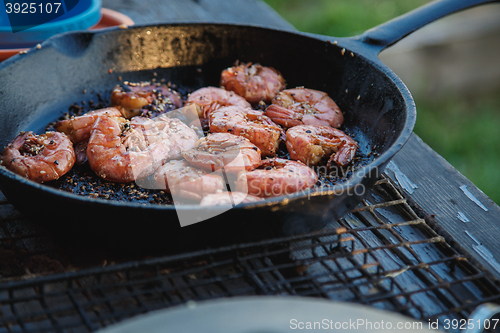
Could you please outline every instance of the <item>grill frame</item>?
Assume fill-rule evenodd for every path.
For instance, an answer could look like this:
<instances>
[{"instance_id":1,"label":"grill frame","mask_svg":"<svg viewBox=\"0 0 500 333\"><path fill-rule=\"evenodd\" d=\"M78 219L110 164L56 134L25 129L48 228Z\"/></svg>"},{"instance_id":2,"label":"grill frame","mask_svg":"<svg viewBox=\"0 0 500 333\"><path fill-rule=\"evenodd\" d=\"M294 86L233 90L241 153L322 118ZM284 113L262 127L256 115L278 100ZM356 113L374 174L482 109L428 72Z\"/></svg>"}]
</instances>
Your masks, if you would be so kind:
<instances>
[{"instance_id":1,"label":"grill frame","mask_svg":"<svg viewBox=\"0 0 500 333\"><path fill-rule=\"evenodd\" d=\"M43 230L19 229L26 222L13 210L11 218L3 218L0 223L3 234L0 244L10 243L14 258L30 260L36 256L45 256L65 266L62 273L34 274L29 271L0 280L0 332L23 331L94 331L139 314L182 304L191 301L201 301L224 297L255 295L291 295L315 297L359 303L397 312L424 321L466 319L477 306L485 302L500 302L500 285L493 275L482 267L443 230L434 223L432 217L411 201L391 179L383 176L357 210L331 223L323 230L292 236L146 259L120 258L121 263L109 265L107 254L97 255L90 268L74 269L75 258L60 256L61 248L51 242L50 234ZM0 210L8 215L9 205L5 200Z\"/></svg>"}]
</instances>

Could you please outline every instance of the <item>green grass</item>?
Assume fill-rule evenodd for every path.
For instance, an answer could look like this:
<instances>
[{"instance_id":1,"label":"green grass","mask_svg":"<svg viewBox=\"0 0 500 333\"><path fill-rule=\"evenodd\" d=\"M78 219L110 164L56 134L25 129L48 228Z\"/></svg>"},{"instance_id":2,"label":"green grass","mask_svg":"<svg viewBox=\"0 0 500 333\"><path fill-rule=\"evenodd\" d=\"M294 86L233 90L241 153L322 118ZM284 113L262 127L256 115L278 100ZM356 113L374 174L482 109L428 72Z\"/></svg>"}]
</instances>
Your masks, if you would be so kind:
<instances>
[{"instance_id":1,"label":"green grass","mask_svg":"<svg viewBox=\"0 0 500 333\"><path fill-rule=\"evenodd\" d=\"M497 169L500 164L500 129L500 92L477 96L461 96L451 93L428 99L424 96L414 96L418 114L415 132L429 145L496 202L500 204L500 174ZM429 0L264 0L282 16L299 30L338 37L353 36L411 10L425 4Z\"/></svg>"},{"instance_id":2,"label":"green grass","mask_svg":"<svg viewBox=\"0 0 500 333\"><path fill-rule=\"evenodd\" d=\"M301 31L316 33L338 37L345 37L360 34L366 30L429 2L429 0L264 0L296 28Z\"/></svg>"},{"instance_id":3,"label":"green grass","mask_svg":"<svg viewBox=\"0 0 500 333\"><path fill-rule=\"evenodd\" d=\"M500 92L492 94L470 97L448 95L438 100L429 101L422 98L416 100L418 116L415 131L421 138L475 184L493 200L498 203L500 202L500 174L497 169L500 164L500 114Z\"/></svg>"}]
</instances>

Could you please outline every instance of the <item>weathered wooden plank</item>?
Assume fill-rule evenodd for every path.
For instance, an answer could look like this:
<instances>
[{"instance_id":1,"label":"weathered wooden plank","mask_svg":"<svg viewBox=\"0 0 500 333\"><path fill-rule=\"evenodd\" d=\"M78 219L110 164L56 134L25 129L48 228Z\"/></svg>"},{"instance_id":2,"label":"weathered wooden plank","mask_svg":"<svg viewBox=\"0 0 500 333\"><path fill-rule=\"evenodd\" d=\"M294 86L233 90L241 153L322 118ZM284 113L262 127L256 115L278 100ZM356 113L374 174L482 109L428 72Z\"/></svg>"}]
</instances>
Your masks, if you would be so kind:
<instances>
[{"instance_id":1,"label":"weathered wooden plank","mask_svg":"<svg viewBox=\"0 0 500 333\"><path fill-rule=\"evenodd\" d=\"M463 247L498 278L500 278L500 244L498 240L500 236L500 208L469 180L461 174L443 158L435 152L418 137L414 134L406 145L394 158L394 162L405 175L417 186L411 194L411 198L417 202L427 213L435 215L436 222L442 227ZM390 177L396 179L394 172L388 171Z\"/></svg>"}]
</instances>

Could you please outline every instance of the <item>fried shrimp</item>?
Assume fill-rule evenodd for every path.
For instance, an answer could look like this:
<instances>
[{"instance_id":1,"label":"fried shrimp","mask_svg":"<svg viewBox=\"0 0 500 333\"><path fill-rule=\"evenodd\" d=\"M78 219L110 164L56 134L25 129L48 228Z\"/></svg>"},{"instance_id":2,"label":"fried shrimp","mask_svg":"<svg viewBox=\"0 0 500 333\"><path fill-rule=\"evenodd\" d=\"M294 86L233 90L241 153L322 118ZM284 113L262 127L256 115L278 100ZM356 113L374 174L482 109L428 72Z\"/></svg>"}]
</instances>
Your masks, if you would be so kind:
<instances>
[{"instance_id":1,"label":"fried shrimp","mask_svg":"<svg viewBox=\"0 0 500 333\"><path fill-rule=\"evenodd\" d=\"M101 178L111 181L126 183L133 181L139 177L146 176L154 172L150 152L144 149L147 144L144 139L141 132L132 129L129 121L121 117L100 116L96 121L93 126L87 149L87 155L89 164L92 170Z\"/></svg>"},{"instance_id":2,"label":"fried shrimp","mask_svg":"<svg viewBox=\"0 0 500 333\"><path fill-rule=\"evenodd\" d=\"M301 88L282 90L273 100L271 105L266 110L266 115L270 117L274 122L288 128L299 125L320 125L329 126L337 128L343 123L343 115L341 111L334 101L324 92L311 89Z\"/></svg>"},{"instance_id":3,"label":"fried shrimp","mask_svg":"<svg viewBox=\"0 0 500 333\"><path fill-rule=\"evenodd\" d=\"M252 171L246 172L240 172L236 183L236 191L243 192L260 197L273 197L290 194L313 187L318 180L318 176L312 169L301 162L277 158L263 160L258 168Z\"/></svg>"},{"instance_id":4,"label":"fried shrimp","mask_svg":"<svg viewBox=\"0 0 500 333\"><path fill-rule=\"evenodd\" d=\"M54 129L58 131L66 134L71 140L74 144L81 142L87 141L90 137L91 130L94 123L97 118L102 115L106 115L112 117L121 117L121 112L117 108L112 107L92 111L80 116L74 116L69 119L59 121L54 124Z\"/></svg>"},{"instance_id":5,"label":"fried shrimp","mask_svg":"<svg viewBox=\"0 0 500 333\"><path fill-rule=\"evenodd\" d=\"M231 106L218 109L210 113L209 123L210 125L210 132L214 133L221 132L225 132L244 137L246 138L260 149L263 156L274 156L279 146L280 140L284 131L262 112L248 108L244 108L236 106Z\"/></svg>"},{"instance_id":6,"label":"fried shrimp","mask_svg":"<svg viewBox=\"0 0 500 333\"><path fill-rule=\"evenodd\" d=\"M57 179L69 171L73 166L75 162L75 154L71 140L65 134L58 132L46 132L45 134L35 135L31 132L22 132L5 148L1 156L2 165L13 172L36 182L41 183Z\"/></svg>"},{"instance_id":7,"label":"fried shrimp","mask_svg":"<svg viewBox=\"0 0 500 333\"><path fill-rule=\"evenodd\" d=\"M140 114L143 107L144 107L150 104L155 100L154 93L151 91L126 91L120 86L116 86L113 90L111 96L111 106L120 107L122 114L125 118L129 119Z\"/></svg>"},{"instance_id":8,"label":"fried shrimp","mask_svg":"<svg viewBox=\"0 0 500 333\"><path fill-rule=\"evenodd\" d=\"M165 86L159 85L149 85L130 85L125 87L117 86L113 89L111 96L111 106L119 107L122 114L125 118L129 119L142 114L145 107L154 103L159 104L158 99L164 104L168 104L173 106L173 108L178 108L182 106L182 99L178 93ZM161 114L166 105L158 106L154 109L161 108L157 114Z\"/></svg>"},{"instance_id":9,"label":"fried shrimp","mask_svg":"<svg viewBox=\"0 0 500 333\"><path fill-rule=\"evenodd\" d=\"M225 183L222 177L216 174L211 173L209 174L204 171L191 166L187 161L181 160L171 160L163 165L154 172L154 180L158 189L166 189L174 198L177 197L200 201L202 197L208 194L218 193L223 191L225 187Z\"/></svg>"},{"instance_id":10,"label":"fried shrimp","mask_svg":"<svg viewBox=\"0 0 500 333\"><path fill-rule=\"evenodd\" d=\"M214 171L223 168L226 172L235 173L245 170L249 171L254 169L260 164L261 158L261 154L260 149L245 138L227 133L214 133L202 138L198 140L195 147L182 153L184 157L190 164L202 169L209 171Z\"/></svg>"},{"instance_id":11,"label":"fried shrimp","mask_svg":"<svg viewBox=\"0 0 500 333\"><path fill-rule=\"evenodd\" d=\"M133 92L153 92L155 95L155 97L163 97L166 99L165 102L172 104L178 108L182 106L183 103L180 94L167 86L158 84L148 84L146 85L128 85L129 89Z\"/></svg>"},{"instance_id":12,"label":"fried shrimp","mask_svg":"<svg viewBox=\"0 0 500 333\"><path fill-rule=\"evenodd\" d=\"M229 106L238 106L244 108L251 108L251 105L242 97L231 91L228 91L224 89L213 87L205 87L192 92L186 101L186 106L193 105L197 106L198 115L199 119L203 120L208 118L210 112L222 107Z\"/></svg>"},{"instance_id":13,"label":"fried shrimp","mask_svg":"<svg viewBox=\"0 0 500 333\"><path fill-rule=\"evenodd\" d=\"M285 88L285 80L279 72L273 68L261 66L260 64L244 63L239 64L239 65L225 69L221 74L221 85L225 87L227 90L232 91L243 97L249 102L253 104L262 101L269 103L276 95L280 91Z\"/></svg>"},{"instance_id":14,"label":"fried shrimp","mask_svg":"<svg viewBox=\"0 0 500 333\"><path fill-rule=\"evenodd\" d=\"M129 121L121 117L100 116L96 121L93 126L87 149L87 156L91 169L99 176L107 180L125 183L151 175L162 163L171 158L179 158L182 150L192 148L196 141L197 137L194 131L178 120L165 117L159 117L152 119L136 117Z\"/></svg>"},{"instance_id":15,"label":"fried shrimp","mask_svg":"<svg viewBox=\"0 0 500 333\"><path fill-rule=\"evenodd\" d=\"M138 130L140 129L146 141L149 146L160 144L168 148L168 159L178 159L182 158L181 153L194 147L198 137L195 131L186 125L180 120L176 118L169 118L166 113L162 115L151 119L144 117L134 117L130 122L131 128Z\"/></svg>"},{"instance_id":16,"label":"fried shrimp","mask_svg":"<svg viewBox=\"0 0 500 333\"><path fill-rule=\"evenodd\" d=\"M327 126L300 125L290 128L287 132L286 145L291 159L300 161L310 166L319 164L324 157L329 158L329 163L334 163L340 166L344 166L350 163L354 157L359 146L352 138L340 130Z\"/></svg>"}]
</instances>

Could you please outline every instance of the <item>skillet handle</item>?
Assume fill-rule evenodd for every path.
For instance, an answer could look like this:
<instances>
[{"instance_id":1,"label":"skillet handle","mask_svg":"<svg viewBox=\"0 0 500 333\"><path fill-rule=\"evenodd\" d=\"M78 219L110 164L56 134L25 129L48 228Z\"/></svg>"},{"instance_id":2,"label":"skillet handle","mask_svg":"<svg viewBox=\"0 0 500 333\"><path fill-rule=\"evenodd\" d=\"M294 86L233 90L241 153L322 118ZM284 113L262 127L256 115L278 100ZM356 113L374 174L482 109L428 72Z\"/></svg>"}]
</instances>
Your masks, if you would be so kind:
<instances>
[{"instance_id":1,"label":"skillet handle","mask_svg":"<svg viewBox=\"0 0 500 333\"><path fill-rule=\"evenodd\" d=\"M392 45L416 30L440 18L453 13L482 4L495 2L500 0L438 0L425 5L387 22L373 28L353 38L373 47L379 52Z\"/></svg>"}]
</instances>

